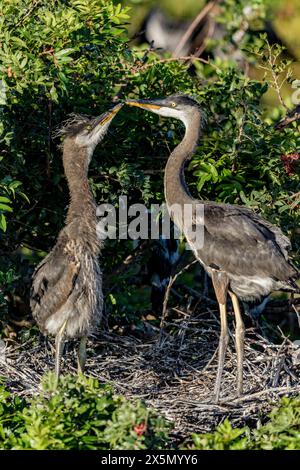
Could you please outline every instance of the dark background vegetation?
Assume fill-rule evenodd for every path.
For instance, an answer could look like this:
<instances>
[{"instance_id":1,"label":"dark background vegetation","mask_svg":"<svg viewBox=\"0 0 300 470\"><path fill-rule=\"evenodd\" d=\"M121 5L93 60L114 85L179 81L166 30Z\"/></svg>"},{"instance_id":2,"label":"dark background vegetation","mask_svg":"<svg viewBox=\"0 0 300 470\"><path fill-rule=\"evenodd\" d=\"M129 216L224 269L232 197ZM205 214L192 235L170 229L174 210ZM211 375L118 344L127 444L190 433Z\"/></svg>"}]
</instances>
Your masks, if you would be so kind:
<instances>
[{"instance_id":1,"label":"dark background vegetation","mask_svg":"<svg viewBox=\"0 0 300 470\"><path fill-rule=\"evenodd\" d=\"M273 126L295 106L291 101L293 80L298 79L300 50L298 32L300 20L300 7L297 1L221 0L215 21L223 27L223 38L205 43L205 60L170 60L170 53L154 49L138 40L144 18L156 2L139 0L119 2L94 0L47 1L2 0L0 7L0 182L0 335L8 341L20 341L37 330L32 326L28 300L31 275L35 265L53 247L58 231L63 227L68 201L68 192L62 169L59 139L53 139L54 131L71 111L98 115L119 99L138 97L160 97L175 93L186 93L198 98L207 116L201 144L185 172L189 186L194 197L238 204L245 204L280 227L292 240L294 262L300 266L299 202L299 130L296 121L280 131ZM169 152L183 137L183 128L179 123L133 109L123 109L114 121L106 138L97 149L90 168L90 183L97 202L118 202L119 195L127 195L130 202L163 202L163 169ZM146 323L159 326L159 314L152 309L149 261L154 248L149 241L140 246L130 241L107 241L100 260L104 271L106 303L106 320L102 328L112 328L120 334L127 331L146 332ZM164 0L158 4L175 20L194 19L206 2ZM271 22L279 37L288 46L288 52L257 33L264 30L266 21ZM181 281L201 292L205 288L199 267L194 267ZM231 55L219 57L214 53L217 47L225 50L229 43L243 55L243 67ZM233 35L242 29L245 21L245 6L253 8L248 28L238 44L234 44ZM187 292L179 290L182 302L188 302ZM297 336L297 330L290 331L288 322L284 330ZM191 257L185 255L184 262L190 261Z\"/></svg>"}]
</instances>

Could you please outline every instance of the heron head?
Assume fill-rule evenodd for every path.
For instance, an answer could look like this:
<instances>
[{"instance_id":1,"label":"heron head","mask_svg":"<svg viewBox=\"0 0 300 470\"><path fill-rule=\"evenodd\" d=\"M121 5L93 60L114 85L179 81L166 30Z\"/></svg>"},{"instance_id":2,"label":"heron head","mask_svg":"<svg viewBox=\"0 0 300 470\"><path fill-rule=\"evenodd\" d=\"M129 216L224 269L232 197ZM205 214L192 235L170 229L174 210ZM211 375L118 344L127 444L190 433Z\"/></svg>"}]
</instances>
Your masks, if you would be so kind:
<instances>
[{"instance_id":1,"label":"heron head","mask_svg":"<svg viewBox=\"0 0 300 470\"><path fill-rule=\"evenodd\" d=\"M131 100L127 100L126 104L130 106L134 106L139 107L143 109L148 110L160 115L167 117L172 117L178 119L182 121L186 124L193 116L196 111L199 112L200 110L200 106L198 102L194 99L186 95L174 95L161 99L153 99Z\"/></svg>"},{"instance_id":2,"label":"heron head","mask_svg":"<svg viewBox=\"0 0 300 470\"><path fill-rule=\"evenodd\" d=\"M73 141L78 147L94 150L96 146L105 135L112 120L121 108L123 104L118 104L108 111L95 118L93 117L73 114L70 118L60 130L58 133Z\"/></svg>"}]
</instances>

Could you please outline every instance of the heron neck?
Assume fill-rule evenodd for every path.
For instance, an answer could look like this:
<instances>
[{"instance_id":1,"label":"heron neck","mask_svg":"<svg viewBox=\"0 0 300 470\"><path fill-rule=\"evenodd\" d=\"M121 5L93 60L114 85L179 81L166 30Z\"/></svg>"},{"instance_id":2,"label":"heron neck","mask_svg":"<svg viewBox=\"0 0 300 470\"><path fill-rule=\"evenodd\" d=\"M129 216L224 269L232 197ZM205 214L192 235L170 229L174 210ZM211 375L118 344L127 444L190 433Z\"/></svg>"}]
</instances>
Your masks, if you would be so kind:
<instances>
[{"instance_id":1,"label":"heron neck","mask_svg":"<svg viewBox=\"0 0 300 470\"><path fill-rule=\"evenodd\" d=\"M88 150L83 148L78 148L71 151L64 151L63 162L65 174L68 184L70 196L70 201L66 221L67 224L76 218L83 218L87 219L91 218L95 219L96 215L96 204L89 185L88 178L88 168L90 159L88 154Z\"/></svg>"},{"instance_id":2,"label":"heron neck","mask_svg":"<svg viewBox=\"0 0 300 470\"><path fill-rule=\"evenodd\" d=\"M178 204L180 205L192 203L194 200L189 191L185 180L184 171L185 165L188 160L190 160L196 149L200 135L201 121L201 113L196 109L192 119L191 119L186 122L186 130L184 138L181 142L173 151L170 155L165 168L164 185L166 202L168 207L172 206L174 204Z\"/></svg>"}]
</instances>

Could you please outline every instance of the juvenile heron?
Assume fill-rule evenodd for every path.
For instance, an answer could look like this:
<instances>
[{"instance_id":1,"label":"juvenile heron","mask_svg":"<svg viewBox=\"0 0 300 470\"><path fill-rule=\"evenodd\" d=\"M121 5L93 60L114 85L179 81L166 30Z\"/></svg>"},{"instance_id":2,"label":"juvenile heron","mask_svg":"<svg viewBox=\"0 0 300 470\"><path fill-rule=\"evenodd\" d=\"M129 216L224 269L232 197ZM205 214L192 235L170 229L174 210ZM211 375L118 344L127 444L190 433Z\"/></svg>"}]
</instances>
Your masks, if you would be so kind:
<instances>
[{"instance_id":1,"label":"juvenile heron","mask_svg":"<svg viewBox=\"0 0 300 470\"><path fill-rule=\"evenodd\" d=\"M145 109L163 116L181 120L185 126L185 137L170 155L165 168L164 185L166 202L170 213L175 222L184 233L196 257L211 277L215 292L219 305L221 324L221 333L219 343L218 367L214 391L217 402L219 398L221 381L228 341L228 331L226 306L227 294L231 296L236 322L237 378L237 394L242 395L243 386L244 326L240 310L238 298L244 301L251 301L267 295L272 291L281 290L296 292L300 291L295 282L300 274L287 257L291 246L289 239L275 226L260 217L246 207L192 199L184 179L184 163L191 158L196 148L201 131L202 112L199 104L188 96L176 95L164 99L152 100L128 100L127 104ZM203 247L199 248L190 237L191 229L179 218L177 220L172 208L180 206L183 210L185 205L191 206L192 212L191 226L202 226L204 233ZM203 208L203 216L200 220L196 213L199 203Z\"/></svg>"},{"instance_id":2,"label":"juvenile heron","mask_svg":"<svg viewBox=\"0 0 300 470\"><path fill-rule=\"evenodd\" d=\"M31 303L32 314L43 334L55 336L56 349L55 358L55 373L58 381L60 370L60 361L65 341L75 338L81 339L78 351L78 371L83 372L86 358L86 344L88 335L101 320L103 303L102 296L102 275L98 260L101 244L96 233L96 205L89 187L88 178L88 169L95 147L104 137L112 120L122 105L117 105L109 111L96 118L75 115L61 130L60 134L64 135L63 150L63 164L70 194L70 202L65 225L59 234L56 244L52 250L37 267L33 275L31 294Z\"/></svg>"}]
</instances>

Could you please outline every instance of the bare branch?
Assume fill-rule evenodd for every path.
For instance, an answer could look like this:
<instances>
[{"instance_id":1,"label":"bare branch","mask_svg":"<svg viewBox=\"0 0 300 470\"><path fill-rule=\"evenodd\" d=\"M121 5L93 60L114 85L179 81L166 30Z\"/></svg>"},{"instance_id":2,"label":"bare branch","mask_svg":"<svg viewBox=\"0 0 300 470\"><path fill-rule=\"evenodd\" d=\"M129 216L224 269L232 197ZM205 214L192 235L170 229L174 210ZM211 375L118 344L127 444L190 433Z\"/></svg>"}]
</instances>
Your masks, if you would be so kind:
<instances>
[{"instance_id":1,"label":"bare branch","mask_svg":"<svg viewBox=\"0 0 300 470\"><path fill-rule=\"evenodd\" d=\"M300 120L300 104L293 109L293 110L288 112L287 114L282 120L275 124L275 129L279 129L278 130L282 129L286 127L291 123L295 121Z\"/></svg>"},{"instance_id":2,"label":"bare branch","mask_svg":"<svg viewBox=\"0 0 300 470\"><path fill-rule=\"evenodd\" d=\"M163 305L162 318L161 316L160 328L162 329L164 325L167 312L167 306L170 294L170 291L177 278L191 266L197 262L199 262L197 260L193 260L193 261L182 268L175 276L171 276L166 290Z\"/></svg>"},{"instance_id":3,"label":"bare branch","mask_svg":"<svg viewBox=\"0 0 300 470\"><path fill-rule=\"evenodd\" d=\"M207 16L216 5L220 1L218 0L212 0L203 8L191 24L180 40L175 50L172 54L173 58L177 57L182 49L188 41L192 35L194 31L203 19L206 15Z\"/></svg>"}]
</instances>

